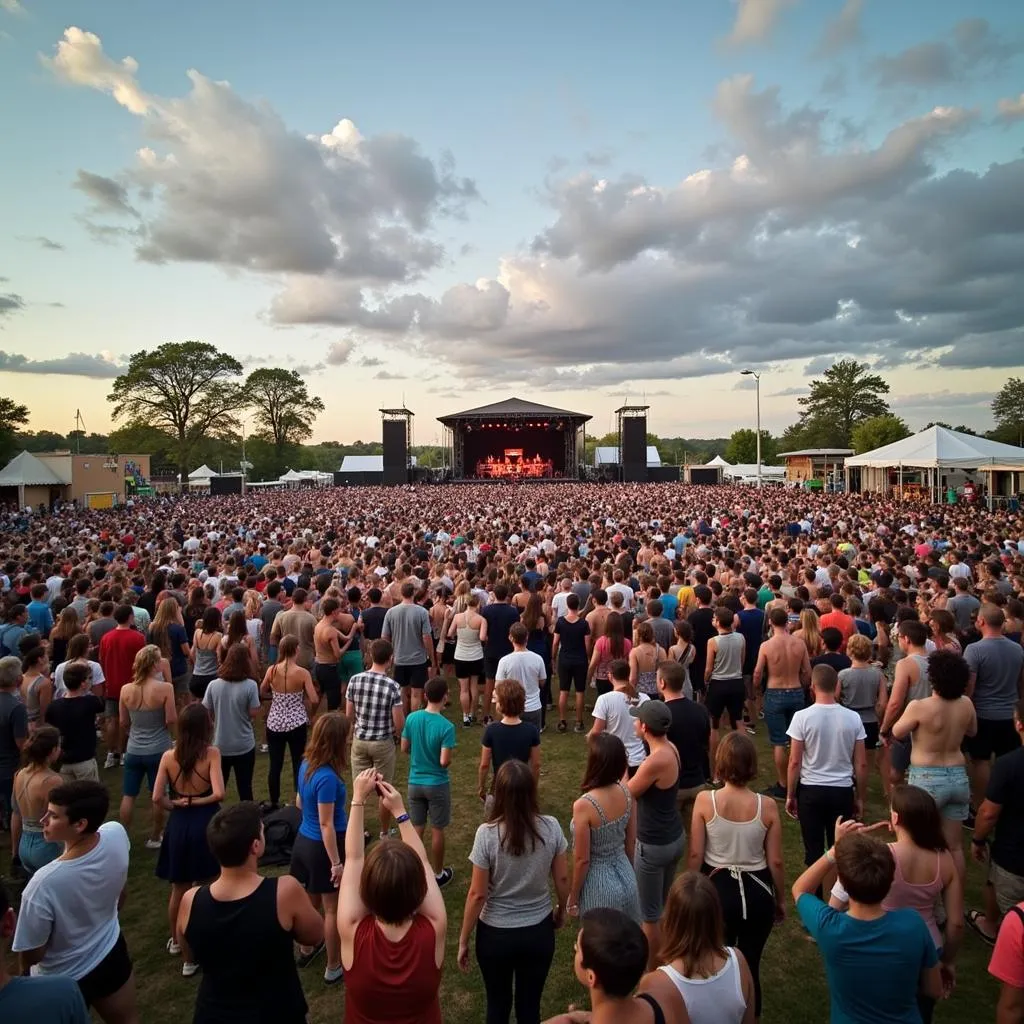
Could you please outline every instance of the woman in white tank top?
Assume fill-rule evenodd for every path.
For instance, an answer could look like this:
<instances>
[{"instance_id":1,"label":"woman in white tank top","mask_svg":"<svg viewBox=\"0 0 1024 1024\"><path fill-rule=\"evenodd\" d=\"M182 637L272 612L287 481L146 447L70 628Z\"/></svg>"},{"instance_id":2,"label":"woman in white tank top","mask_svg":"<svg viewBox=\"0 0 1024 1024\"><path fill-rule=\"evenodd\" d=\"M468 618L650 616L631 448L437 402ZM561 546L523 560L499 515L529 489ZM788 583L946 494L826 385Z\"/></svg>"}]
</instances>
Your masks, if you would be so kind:
<instances>
[{"instance_id":1,"label":"woman in white tank top","mask_svg":"<svg viewBox=\"0 0 1024 1024\"><path fill-rule=\"evenodd\" d=\"M652 994L662 1006L671 1005L675 995L683 999L690 1024L754 1024L755 999L753 978L741 952L724 944L722 911L715 887L707 877L690 870L676 878L670 891L662 920L662 959L665 963L645 978L639 990Z\"/></svg>"}]
</instances>

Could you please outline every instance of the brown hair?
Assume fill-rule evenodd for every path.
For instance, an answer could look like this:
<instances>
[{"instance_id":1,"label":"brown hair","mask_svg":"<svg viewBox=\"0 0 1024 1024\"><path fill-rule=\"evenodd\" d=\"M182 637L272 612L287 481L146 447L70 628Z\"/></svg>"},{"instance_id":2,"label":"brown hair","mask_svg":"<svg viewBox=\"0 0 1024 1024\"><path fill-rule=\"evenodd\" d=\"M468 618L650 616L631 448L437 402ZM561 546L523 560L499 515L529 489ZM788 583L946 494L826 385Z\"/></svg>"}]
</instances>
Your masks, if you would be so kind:
<instances>
[{"instance_id":1,"label":"brown hair","mask_svg":"<svg viewBox=\"0 0 1024 1024\"><path fill-rule=\"evenodd\" d=\"M636 635L640 643L654 643L654 632L650 622L645 620L636 626Z\"/></svg>"},{"instance_id":2,"label":"brown hair","mask_svg":"<svg viewBox=\"0 0 1024 1024\"><path fill-rule=\"evenodd\" d=\"M530 768L525 762L512 758L502 764L495 777L493 793L494 799L489 822L499 830L499 844L502 850L513 857L523 856L527 851L527 841L531 851L536 849L537 843L543 841L536 822L540 816L536 781Z\"/></svg>"},{"instance_id":3,"label":"brown hair","mask_svg":"<svg viewBox=\"0 0 1024 1024\"><path fill-rule=\"evenodd\" d=\"M382 638L373 641L370 647L370 654L373 663L380 665L388 664L393 656L393 645L387 640Z\"/></svg>"},{"instance_id":4,"label":"brown hair","mask_svg":"<svg viewBox=\"0 0 1024 1024\"><path fill-rule=\"evenodd\" d=\"M229 682L241 682L251 677L251 661L249 651L246 645L237 643L228 647L218 672L218 677Z\"/></svg>"},{"instance_id":5,"label":"brown hair","mask_svg":"<svg viewBox=\"0 0 1024 1024\"><path fill-rule=\"evenodd\" d=\"M414 850L399 840L383 839L372 847L366 856L360 880L360 897L367 910L385 924L398 925L412 917L427 895L427 883L423 863Z\"/></svg>"},{"instance_id":6,"label":"brown hair","mask_svg":"<svg viewBox=\"0 0 1024 1024\"><path fill-rule=\"evenodd\" d=\"M713 972L713 956L726 956L722 908L715 886L707 877L697 871L688 871L675 879L670 889L661 923L662 944L658 957L664 964L681 959L684 977L709 977Z\"/></svg>"},{"instance_id":7,"label":"brown hair","mask_svg":"<svg viewBox=\"0 0 1024 1024\"><path fill-rule=\"evenodd\" d=\"M867 836L854 832L842 837L835 845L836 866L839 879L851 900L869 905L879 905L890 890L895 872L895 862L889 847L878 842Z\"/></svg>"},{"instance_id":8,"label":"brown hair","mask_svg":"<svg viewBox=\"0 0 1024 1024\"><path fill-rule=\"evenodd\" d=\"M758 770L756 746L747 734L732 731L727 734L717 746L715 761L716 776L724 782L739 786L744 786L757 777Z\"/></svg>"},{"instance_id":9,"label":"brown hair","mask_svg":"<svg viewBox=\"0 0 1024 1024\"><path fill-rule=\"evenodd\" d=\"M211 743L213 731L212 719L204 704L198 701L186 705L179 714L178 719L174 753L182 778L187 779L193 772L196 766L206 755Z\"/></svg>"},{"instance_id":10,"label":"brown hair","mask_svg":"<svg viewBox=\"0 0 1024 1024\"><path fill-rule=\"evenodd\" d=\"M525 691L523 685L516 679L504 679L497 681L495 688L495 697L503 715L513 718L522 715L525 709Z\"/></svg>"},{"instance_id":11,"label":"brown hair","mask_svg":"<svg viewBox=\"0 0 1024 1024\"><path fill-rule=\"evenodd\" d=\"M626 656L624 631L622 615L616 612L610 612L605 621L603 635L606 639L610 657L614 659L621 659Z\"/></svg>"},{"instance_id":12,"label":"brown hair","mask_svg":"<svg viewBox=\"0 0 1024 1024\"><path fill-rule=\"evenodd\" d=\"M628 765L628 757L622 740L611 732L601 732L590 737L588 741L588 755L580 791L585 793L593 789L605 787L622 780L626 773Z\"/></svg>"},{"instance_id":13,"label":"brown hair","mask_svg":"<svg viewBox=\"0 0 1024 1024\"><path fill-rule=\"evenodd\" d=\"M350 725L348 718L338 710L320 715L315 721L303 756L306 763L305 779L309 779L320 767L329 766L338 774L342 773L346 759L346 749Z\"/></svg>"},{"instance_id":14,"label":"brown hair","mask_svg":"<svg viewBox=\"0 0 1024 1024\"><path fill-rule=\"evenodd\" d=\"M293 634L289 634L280 639L277 650L278 653L277 662L280 663L296 655L299 647L299 642L298 637Z\"/></svg>"}]
</instances>

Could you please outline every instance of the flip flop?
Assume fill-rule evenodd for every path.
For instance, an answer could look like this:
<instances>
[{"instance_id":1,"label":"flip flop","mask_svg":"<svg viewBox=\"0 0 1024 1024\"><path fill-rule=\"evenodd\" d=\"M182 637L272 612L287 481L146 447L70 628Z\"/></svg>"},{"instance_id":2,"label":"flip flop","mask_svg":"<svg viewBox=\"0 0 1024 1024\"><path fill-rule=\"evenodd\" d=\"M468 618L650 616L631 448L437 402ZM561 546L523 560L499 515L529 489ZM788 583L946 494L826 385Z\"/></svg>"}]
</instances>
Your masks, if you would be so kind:
<instances>
[{"instance_id":1,"label":"flip flop","mask_svg":"<svg viewBox=\"0 0 1024 1024\"><path fill-rule=\"evenodd\" d=\"M996 937L986 934L980 927L978 923L979 918L984 916L979 910L972 910L965 911L965 920L968 925L984 942L990 946L995 946Z\"/></svg>"}]
</instances>

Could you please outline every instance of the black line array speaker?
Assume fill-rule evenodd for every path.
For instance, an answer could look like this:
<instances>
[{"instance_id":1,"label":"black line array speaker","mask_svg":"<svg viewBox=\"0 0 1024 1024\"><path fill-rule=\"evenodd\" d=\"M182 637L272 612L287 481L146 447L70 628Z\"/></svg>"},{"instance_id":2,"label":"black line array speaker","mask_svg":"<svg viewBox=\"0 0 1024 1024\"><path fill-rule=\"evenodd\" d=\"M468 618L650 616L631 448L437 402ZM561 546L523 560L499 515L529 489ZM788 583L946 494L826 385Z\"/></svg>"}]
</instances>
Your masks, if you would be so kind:
<instances>
[{"instance_id":1,"label":"black line array speaker","mask_svg":"<svg viewBox=\"0 0 1024 1024\"><path fill-rule=\"evenodd\" d=\"M383 456L383 482L384 486L407 484L408 478L407 423L403 420L384 420L382 424Z\"/></svg>"},{"instance_id":2,"label":"black line array speaker","mask_svg":"<svg viewBox=\"0 0 1024 1024\"><path fill-rule=\"evenodd\" d=\"M210 484L211 495L242 495L242 478L239 474L238 476L217 476L211 477Z\"/></svg>"},{"instance_id":3,"label":"black line array speaker","mask_svg":"<svg viewBox=\"0 0 1024 1024\"><path fill-rule=\"evenodd\" d=\"M623 477L624 482L647 482L646 433L646 416L623 417L620 460L622 465Z\"/></svg>"}]
</instances>

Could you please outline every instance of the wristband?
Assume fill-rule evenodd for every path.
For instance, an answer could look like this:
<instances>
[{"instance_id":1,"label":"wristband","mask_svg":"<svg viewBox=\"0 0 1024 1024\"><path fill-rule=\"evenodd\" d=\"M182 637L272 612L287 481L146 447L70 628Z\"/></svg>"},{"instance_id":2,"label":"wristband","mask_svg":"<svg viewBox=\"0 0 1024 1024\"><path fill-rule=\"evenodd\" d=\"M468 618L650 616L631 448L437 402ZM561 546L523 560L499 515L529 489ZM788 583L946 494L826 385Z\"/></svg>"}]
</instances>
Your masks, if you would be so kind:
<instances>
[{"instance_id":1,"label":"wristband","mask_svg":"<svg viewBox=\"0 0 1024 1024\"><path fill-rule=\"evenodd\" d=\"M410 817L408 813L403 813L395 818L396 825L400 825L410 820Z\"/></svg>"},{"instance_id":2,"label":"wristband","mask_svg":"<svg viewBox=\"0 0 1024 1024\"><path fill-rule=\"evenodd\" d=\"M360 802L352 801L350 805L352 807L360 807L364 806L364 802Z\"/></svg>"},{"instance_id":3,"label":"wristband","mask_svg":"<svg viewBox=\"0 0 1024 1024\"><path fill-rule=\"evenodd\" d=\"M825 857L830 865L835 865L836 859L834 854L830 848L828 851L826 851Z\"/></svg>"}]
</instances>

